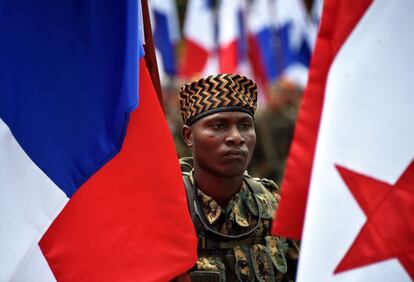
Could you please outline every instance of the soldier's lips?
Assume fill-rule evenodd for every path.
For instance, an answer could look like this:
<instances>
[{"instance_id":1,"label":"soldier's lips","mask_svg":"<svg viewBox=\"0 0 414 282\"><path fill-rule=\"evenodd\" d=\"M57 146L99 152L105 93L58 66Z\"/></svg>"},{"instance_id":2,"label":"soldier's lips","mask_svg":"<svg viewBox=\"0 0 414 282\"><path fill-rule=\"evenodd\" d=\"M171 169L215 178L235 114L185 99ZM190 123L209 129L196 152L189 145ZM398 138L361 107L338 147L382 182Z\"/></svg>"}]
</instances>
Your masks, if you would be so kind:
<instances>
[{"instance_id":1,"label":"soldier's lips","mask_svg":"<svg viewBox=\"0 0 414 282\"><path fill-rule=\"evenodd\" d=\"M234 150L230 150L226 152L225 152L224 156L227 158L245 158L247 156L247 152L243 150L239 150L233 149Z\"/></svg>"}]
</instances>

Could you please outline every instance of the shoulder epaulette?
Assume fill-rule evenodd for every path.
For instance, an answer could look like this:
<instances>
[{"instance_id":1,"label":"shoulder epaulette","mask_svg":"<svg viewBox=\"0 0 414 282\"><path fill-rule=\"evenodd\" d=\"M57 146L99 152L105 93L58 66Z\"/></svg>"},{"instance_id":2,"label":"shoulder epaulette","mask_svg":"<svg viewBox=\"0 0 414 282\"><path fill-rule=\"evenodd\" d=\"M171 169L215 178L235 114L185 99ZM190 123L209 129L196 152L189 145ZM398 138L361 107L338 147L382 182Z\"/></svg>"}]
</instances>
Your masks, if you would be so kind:
<instances>
[{"instance_id":1,"label":"shoulder epaulette","mask_svg":"<svg viewBox=\"0 0 414 282\"><path fill-rule=\"evenodd\" d=\"M255 189L254 186L258 186L258 184L262 186L271 192L276 193L274 192L279 193L279 188L275 182L271 180L264 178L254 178L247 174L247 173L248 172L244 173L244 178L253 189ZM260 191L256 191L259 192L260 194Z\"/></svg>"}]
</instances>

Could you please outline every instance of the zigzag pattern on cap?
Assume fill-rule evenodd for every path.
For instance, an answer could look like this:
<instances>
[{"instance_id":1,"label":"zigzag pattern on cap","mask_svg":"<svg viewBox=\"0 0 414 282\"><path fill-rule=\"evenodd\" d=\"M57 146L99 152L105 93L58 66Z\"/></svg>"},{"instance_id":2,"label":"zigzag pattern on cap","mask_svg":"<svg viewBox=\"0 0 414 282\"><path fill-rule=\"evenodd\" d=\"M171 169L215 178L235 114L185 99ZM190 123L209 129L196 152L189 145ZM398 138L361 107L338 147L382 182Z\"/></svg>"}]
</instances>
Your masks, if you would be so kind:
<instances>
[{"instance_id":1,"label":"zigzag pattern on cap","mask_svg":"<svg viewBox=\"0 0 414 282\"><path fill-rule=\"evenodd\" d=\"M180 90L180 96L181 114L185 124L190 125L200 118L213 112L234 110L246 112L253 116L256 109L257 97L257 86L253 81L246 77L239 74L219 74L212 75L182 86Z\"/></svg>"}]
</instances>

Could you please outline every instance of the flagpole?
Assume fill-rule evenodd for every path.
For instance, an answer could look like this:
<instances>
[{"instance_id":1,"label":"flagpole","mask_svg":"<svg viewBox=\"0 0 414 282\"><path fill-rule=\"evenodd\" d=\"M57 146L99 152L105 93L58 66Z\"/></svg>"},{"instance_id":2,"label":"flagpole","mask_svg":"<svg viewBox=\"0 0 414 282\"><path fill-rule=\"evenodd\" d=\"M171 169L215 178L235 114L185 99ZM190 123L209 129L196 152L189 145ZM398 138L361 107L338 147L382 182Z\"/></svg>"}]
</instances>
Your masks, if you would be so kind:
<instances>
[{"instance_id":1,"label":"flagpole","mask_svg":"<svg viewBox=\"0 0 414 282\"><path fill-rule=\"evenodd\" d=\"M162 91L161 86L158 69L155 53L151 25L149 14L148 4L147 0L141 0L142 11L144 31L145 42L144 46L145 54L145 61L156 93L160 104L164 112Z\"/></svg>"}]
</instances>

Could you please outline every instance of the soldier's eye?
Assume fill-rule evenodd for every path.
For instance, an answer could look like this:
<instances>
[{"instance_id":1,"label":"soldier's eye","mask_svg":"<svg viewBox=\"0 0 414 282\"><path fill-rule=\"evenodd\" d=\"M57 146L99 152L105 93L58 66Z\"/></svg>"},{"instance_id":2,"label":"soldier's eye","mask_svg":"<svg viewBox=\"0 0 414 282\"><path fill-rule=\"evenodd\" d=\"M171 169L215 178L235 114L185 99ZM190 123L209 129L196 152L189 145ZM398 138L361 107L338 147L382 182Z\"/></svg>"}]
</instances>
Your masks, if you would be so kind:
<instances>
[{"instance_id":1,"label":"soldier's eye","mask_svg":"<svg viewBox=\"0 0 414 282\"><path fill-rule=\"evenodd\" d=\"M213 123L212 126L213 129L218 130L223 129L225 126L225 124L221 122L217 122L219 123Z\"/></svg>"},{"instance_id":2,"label":"soldier's eye","mask_svg":"<svg viewBox=\"0 0 414 282\"><path fill-rule=\"evenodd\" d=\"M252 126L252 124L248 122L244 123L241 123L239 126L241 129L246 130L251 128Z\"/></svg>"}]
</instances>

